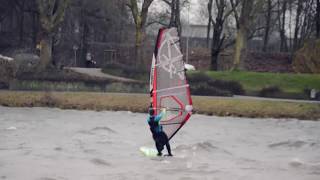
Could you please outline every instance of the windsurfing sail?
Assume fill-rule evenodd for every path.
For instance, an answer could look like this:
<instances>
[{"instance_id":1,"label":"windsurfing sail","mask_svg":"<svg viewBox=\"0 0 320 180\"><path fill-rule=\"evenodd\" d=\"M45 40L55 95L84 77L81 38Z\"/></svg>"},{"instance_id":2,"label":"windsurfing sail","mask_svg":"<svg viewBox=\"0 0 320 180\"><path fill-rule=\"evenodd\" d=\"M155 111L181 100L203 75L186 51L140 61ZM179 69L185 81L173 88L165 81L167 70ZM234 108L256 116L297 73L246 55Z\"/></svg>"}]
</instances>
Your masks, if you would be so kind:
<instances>
[{"instance_id":1,"label":"windsurfing sail","mask_svg":"<svg viewBox=\"0 0 320 180\"><path fill-rule=\"evenodd\" d=\"M154 108L156 114L159 114L162 108L166 108L166 115L161 119L160 123L169 139L171 139L188 120L192 113L192 101L189 88L186 77L185 72L183 57L180 46L180 41L178 35L177 29L173 27L174 28L163 28L159 30L159 32L153 57L150 74L150 95L152 98L152 108Z\"/></svg>"}]
</instances>

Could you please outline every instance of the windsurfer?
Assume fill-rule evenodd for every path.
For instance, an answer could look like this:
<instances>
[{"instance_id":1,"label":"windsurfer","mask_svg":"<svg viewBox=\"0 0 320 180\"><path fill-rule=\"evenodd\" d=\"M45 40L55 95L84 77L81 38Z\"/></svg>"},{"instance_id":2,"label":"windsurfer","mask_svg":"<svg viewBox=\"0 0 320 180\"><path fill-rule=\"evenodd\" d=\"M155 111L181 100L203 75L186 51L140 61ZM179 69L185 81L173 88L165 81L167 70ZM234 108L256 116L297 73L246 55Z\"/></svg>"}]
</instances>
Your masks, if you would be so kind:
<instances>
[{"instance_id":1,"label":"windsurfer","mask_svg":"<svg viewBox=\"0 0 320 180\"><path fill-rule=\"evenodd\" d=\"M158 153L157 155L160 156L162 155L162 151L164 148L164 146L165 144L168 152L168 156L172 156L171 150L168 138L166 134L163 131L162 127L159 122L160 122L161 119L166 112L165 108L164 110L163 108L162 111L159 115L155 115L154 109L150 107L149 112L149 116L147 120L148 123L150 127L152 134Z\"/></svg>"}]
</instances>

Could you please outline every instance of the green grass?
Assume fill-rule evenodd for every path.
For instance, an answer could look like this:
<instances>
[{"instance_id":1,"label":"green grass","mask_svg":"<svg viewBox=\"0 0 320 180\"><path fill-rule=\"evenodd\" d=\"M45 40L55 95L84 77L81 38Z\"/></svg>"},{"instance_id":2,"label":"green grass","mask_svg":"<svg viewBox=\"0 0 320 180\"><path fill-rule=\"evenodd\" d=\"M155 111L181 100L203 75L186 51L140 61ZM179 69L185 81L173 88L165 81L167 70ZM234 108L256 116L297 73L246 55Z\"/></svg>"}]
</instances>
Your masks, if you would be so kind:
<instances>
[{"instance_id":1,"label":"green grass","mask_svg":"<svg viewBox=\"0 0 320 180\"><path fill-rule=\"evenodd\" d=\"M276 86L280 88L283 92L292 93L303 93L305 89L309 89L314 88L320 90L320 74L299 74L277 73L269 73L247 72L242 72L216 71L208 71L207 74L212 78L224 80L231 80L239 82L243 86L246 91L259 91L263 88L272 86Z\"/></svg>"}]
</instances>

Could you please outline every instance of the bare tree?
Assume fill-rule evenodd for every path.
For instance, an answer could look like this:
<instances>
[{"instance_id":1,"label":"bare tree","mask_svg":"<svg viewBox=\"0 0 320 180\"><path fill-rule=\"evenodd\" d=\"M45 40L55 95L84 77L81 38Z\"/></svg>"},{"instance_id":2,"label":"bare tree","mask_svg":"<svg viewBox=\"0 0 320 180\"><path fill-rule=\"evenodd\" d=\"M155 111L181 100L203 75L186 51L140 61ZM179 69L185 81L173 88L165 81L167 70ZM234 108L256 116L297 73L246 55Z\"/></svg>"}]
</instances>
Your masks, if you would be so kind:
<instances>
[{"instance_id":1,"label":"bare tree","mask_svg":"<svg viewBox=\"0 0 320 180\"><path fill-rule=\"evenodd\" d=\"M186 5L190 3L189 0L181 0L183 1L177 0L161 0L164 2L169 6L171 10L170 13L170 18L169 27L176 27L178 31L178 35L181 36L182 32L181 21L181 13L180 13L182 8L186 6Z\"/></svg>"},{"instance_id":2,"label":"bare tree","mask_svg":"<svg viewBox=\"0 0 320 180\"><path fill-rule=\"evenodd\" d=\"M171 15L169 27L177 27L178 33L178 34L181 38L182 29L181 27L180 10L180 0L172 0L171 5Z\"/></svg>"},{"instance_id":3,"label":"bare tree","mask_svg":"<svg viewBox=\"0 0 320 180\"><path fill-rule=\"evenodd\" d=\"M272 0L267 0L267 4L266 15L265 19L266 19L264 38L263 46L262 50L265 52L267 51L268 41L269 41L269 37L271 26L272 11L273 9Z\"/></svg>"},{"instance_id":4,"label":"bare tree","mask_svg":"<svg viewBox=\"0 0 320 180\"><path fill-rule=\"evenodd\" d=\"M315 1L313 0L309 0L311 1L306 1L304 2L303 13L300 31L300 37L298 43L298 45L299 49L308 38L309 40L314 31L314 24L316 24L317 23L313 20L316 16L317 15L313 12L317 11L314 9L315 5Z\"/></svg>"},{"instance_id":5,"label":"bare tree","mask_svg":"<svg viewBox=\"0 0 320 180\"><path fill-rule=\"evenodd\" d=\"M215 7L217 11L216 16L215 18L212 17L212 13L209 12L209 19L211 20L209 26L213 26L212 38L211 51L211 67L209 67L213 70L217 70L218 69L217 64L218 66L218 58L221 51L221 49L225 39L225 34L223 34L224 25L225 21L228 17L233 11L232 9L231 9L227 11L226 12L227 4L225 0L215 0ZM208 8L213 6L209 3L213 2L209 1L208 6ZM212 11L212 9L209 10ZM210 30L209 27L208 30Z\"/></svg>"},{"instance_id":6,"label":"bare tree","mask_svg":"<svg viewBox=\"0 0 320 180\"><path fill-rule=\"evenodd\" d=\"M278 28L280 36L280 51L283 52L287 52L288 50L287 38L285 33L286 29L285 27L286 21L287 3L288 3L287 0L279 0L277 1L278 9L278 16L277 14L278 20Z\"/></svg>"},{"instance_id":7,"label":"bare tree","mask_svg":"<svg viewBox=\"0 0 320 180\"><path fill-rule=\"evenodd\" d=\"M48 66L52 61L52 56L53 34L55 30L56 30L58 26L64 19L64 17L65 11L68 5L69 0L37 0L38 4L40 16L40 21L42 30L42 34L40 42L40 58L41 62L39 67L39 71L40 70L47 68Z\"/></svg>"},{"instance_id":8,"label":"bare tree","mask_svg":"<svg viewBox=\"0 0 320 180\"><path fill-rule=\"evenodd\" d=\"M23 43L24 35L24 19L25 17L24 12L26 1L24 0L14 0L14 1L16 8L17 14L19 14L19 39L21 45Z\"/></svg>"},{"instance_id":9,"label":"bare tree","mask_svg":"<svg viewBox=\"0 0 320 180\"><path fill-rule=\"evenodd\" d=\"M290 45L291 61L292 59L294 54L297 50L301 48L304 42L312 37L313 34L316 34L316 28L314 28L317 21L314 21L317 15L316 14L316 2L315 0L305 1L301 0L297 0L295 1L289 1L289 6L290 14L292 14L292 11L295 12L294 22L293 24L290 20L289 24L290 30L290 36L291 34L291 27L294 26L293 35L293 44L290 40Z\"/></svg>"},{"instance_id":10,"label":"bare tree","mask_svg":"<svg viewBox=\"0 0 320 180\"><path fill-rule=\"evenodd\" d=\"M295 20L294 38L293 43L293 51L297 50L299 46L298 43L298 37L300 29L301 24L300 26L301 17L300 17L302 12L303 4L303 0L297 0L297 8Z\"/></svg>"},{"instance_id":11,"label":"bare tree","mask_svg":"<svg viewBox=\"0 0 320 180\"><path fill-rule=\"evenodd\" d=\"M37 7L37 3L36 0L29 0L28 2L27 0L26 6L24 10L25 12L29 13L30 16L31 14L32 21L31 25L32 31L31 29L32 48L36 48L37 42L37 37L39 30L39 11Z\"/></svg>"},{"instance_id":12,"label":"bare tree","mask_svg":"<svg viewBox=\"0 0 320 180\"><path fill-rule=\"evenodd\" d=\"M135 50L136 62L138 63L143 63L141 51L142 44L144 37L149 8L153 1L154 0L145 0L143 1L141 11L139 11L138 5L138 1L136 0L130 0L128 4L129 9L130 8L135 25L136 35L135 46Z\"/></svg>"}]
</instances>

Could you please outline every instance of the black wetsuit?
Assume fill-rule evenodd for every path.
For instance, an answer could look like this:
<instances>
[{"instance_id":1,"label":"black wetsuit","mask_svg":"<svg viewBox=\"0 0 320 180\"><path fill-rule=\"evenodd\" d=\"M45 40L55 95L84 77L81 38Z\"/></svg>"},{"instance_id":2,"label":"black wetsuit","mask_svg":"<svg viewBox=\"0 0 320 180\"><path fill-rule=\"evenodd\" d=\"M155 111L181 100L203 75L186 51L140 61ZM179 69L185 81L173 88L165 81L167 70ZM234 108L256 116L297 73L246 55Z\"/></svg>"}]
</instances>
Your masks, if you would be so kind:
<instances>
[{"instance_id":1,"label":"black wetsuit","mask_svg":"<svg viewBox=\"0 0 320 180\"><path fill-rule=\"evenodd\" d=\"M148 121L149 126L152 133L153 138L155 142L156 147L158 152L159 157L160 156L163 154L161 153L164 148L164 146L165 144L168 152L168 155L171 156L171 150L169 142L167 135L163 132L162 127L159 123L159 122L162 117L163 113L160 114L156 116L149 116Z\"/></svg>"}]
</instances>

